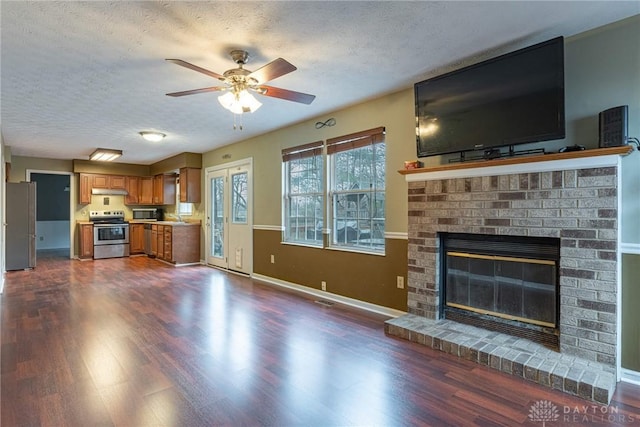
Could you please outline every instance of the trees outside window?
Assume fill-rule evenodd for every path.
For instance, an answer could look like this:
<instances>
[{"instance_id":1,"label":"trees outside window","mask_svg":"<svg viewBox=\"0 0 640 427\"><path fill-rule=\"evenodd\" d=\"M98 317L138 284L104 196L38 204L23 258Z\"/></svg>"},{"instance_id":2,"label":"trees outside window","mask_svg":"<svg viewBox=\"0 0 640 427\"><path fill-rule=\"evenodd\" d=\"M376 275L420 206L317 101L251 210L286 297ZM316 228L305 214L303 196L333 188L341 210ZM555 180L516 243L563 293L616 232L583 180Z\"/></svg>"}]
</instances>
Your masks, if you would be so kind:
<instances>
[{"instance_id":1,"label":"trees outside window","mask_svg":"<svg viewBox=\"0 0 640 427\"><path fill-rule=\"evenodd\" d=\"M285 183L284 200L284 241L289 242L308 244L321 247L323 243L322 232L323 222L324 188L324 172L322 150L323 143L320 141L315 143L289 149L283 151L283 159Z\"/></svg>"},{"instance_id":2,"label":"trees outside window","mask_svg":"<svg viewBox=\"0 0 640 427\"><path fill-rule=\"evenodd\" d=\"M324 143L321 141L283 150L284 201L283 206L284 233L282 239L286 242L323 246L323 230L328 223L330 235L328 243L331 248L383 253L385 248L385 206L386 152L384 128L378 128L332 139L326 142L326 157L323 153ZM324 174L325 169L328 175L328 185Z\"/></svg>"},{"instance_id":3,"label":"trees outside window","mask_svg":"<svg viewBox=\"0 0 640 427\"><path fill-rule=\"evenodd\" d=\"M385 245L384 235L385 231L385 173L386 151L383 128L371 130L327 141L330 165L331 235L330 244L335 247L342 247L360 250L383 252Z\"/></svg>"}]
</instances>

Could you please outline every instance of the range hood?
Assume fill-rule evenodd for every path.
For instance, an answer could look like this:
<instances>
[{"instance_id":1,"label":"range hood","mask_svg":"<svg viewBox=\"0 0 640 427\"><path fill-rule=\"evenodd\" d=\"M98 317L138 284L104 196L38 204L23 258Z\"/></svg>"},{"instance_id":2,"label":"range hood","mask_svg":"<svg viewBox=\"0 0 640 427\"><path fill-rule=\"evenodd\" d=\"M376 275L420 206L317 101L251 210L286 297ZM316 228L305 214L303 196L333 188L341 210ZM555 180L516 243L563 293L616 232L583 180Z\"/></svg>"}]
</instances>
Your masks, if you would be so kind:
<instances>
[{"instance_id":1,"label":"range hood","mask_svg":"<svg viewBox=\"0 0 640 427\"><path fill-rule=\"evenodd\" d=\"M92 188L91 193L93 195L128 195L127 191L123 189L114 189L96 188Z\"/></svg>"}]
</instances>

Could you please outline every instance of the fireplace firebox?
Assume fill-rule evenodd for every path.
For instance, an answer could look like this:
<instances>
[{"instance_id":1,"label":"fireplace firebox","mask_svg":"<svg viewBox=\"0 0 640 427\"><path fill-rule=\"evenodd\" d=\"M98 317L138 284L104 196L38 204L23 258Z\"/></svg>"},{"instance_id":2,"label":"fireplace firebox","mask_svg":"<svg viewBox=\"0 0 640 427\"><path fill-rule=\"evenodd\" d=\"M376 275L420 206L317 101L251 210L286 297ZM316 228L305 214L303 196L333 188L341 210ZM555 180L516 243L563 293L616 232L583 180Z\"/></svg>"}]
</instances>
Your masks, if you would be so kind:
<instances>
[{"instance_id":1,"label":"fireplace firebox","mask_svg":"<svg viewBox=\"0 0 640 427\"><path fill-rule=\"evenodd\" d=\"M533 340L557 350L559 346L559 275L560 242L557 238L450 233L439 233L441 265L441 317Z\"/></svg>"}]
</instances>

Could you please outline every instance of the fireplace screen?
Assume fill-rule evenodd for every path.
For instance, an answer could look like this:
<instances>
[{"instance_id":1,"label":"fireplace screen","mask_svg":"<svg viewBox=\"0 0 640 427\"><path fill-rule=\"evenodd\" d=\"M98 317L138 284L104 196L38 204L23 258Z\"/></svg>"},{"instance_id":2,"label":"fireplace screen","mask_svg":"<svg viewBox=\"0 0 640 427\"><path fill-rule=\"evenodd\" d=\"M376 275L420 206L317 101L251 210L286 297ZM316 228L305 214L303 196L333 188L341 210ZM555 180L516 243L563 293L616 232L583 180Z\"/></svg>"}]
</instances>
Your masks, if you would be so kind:
<instances>
[{"instance_id":1,"label":"fireplace screen","mask_svg":"<svg viewBox=\"0 0 640 427\"><path fill-rule=\"evenodd\" d=\"M447 305L449 306L536 324L555 328L556 322L555 278L557 277L555 262L551 261L479 255L455 252L447 252Z\"/></svg>"},{"instance_id":2,"label":"fireplace screen","mask_svg":"<svg viewBox=\"0 0 640 427\"><path fill-rule=\"evenodd\" d=\"M443 247L444 251L445 308L453 308L551 328L557 327L557 282L558 278L556 249L558 244L541 245L539 241L531 242L523 242L524 237L520 237L518 242L496 236L484 236L480 238L473 234L472 238L462 239L458 236L445 238Z\"/></svg>"}]
</instances>

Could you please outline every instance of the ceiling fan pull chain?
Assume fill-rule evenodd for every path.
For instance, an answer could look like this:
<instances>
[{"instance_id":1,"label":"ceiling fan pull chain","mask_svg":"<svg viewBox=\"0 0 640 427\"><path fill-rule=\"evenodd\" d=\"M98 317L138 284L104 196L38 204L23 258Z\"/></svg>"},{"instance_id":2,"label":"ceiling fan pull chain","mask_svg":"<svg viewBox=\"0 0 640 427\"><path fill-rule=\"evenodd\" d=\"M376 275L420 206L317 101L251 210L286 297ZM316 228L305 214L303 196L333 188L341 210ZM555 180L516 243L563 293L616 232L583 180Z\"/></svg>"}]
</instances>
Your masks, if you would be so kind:
<instances>
[{"instance_id":1,"label":"ceiling fan pull chain","mask_svg":"<svg viewBox=\"0 0 640 427\"><path fill-rule=\"evenodd\" d=\"M232 113L234 122L233 127L234 130L238 130L242 131L243 129L243 122L242 117L243 119L243 114L238 114L240 115L234 114L233 115ZM236 124L236 117L240 117L240 123L238 124Z\"/></svg>"}]
</instances>

